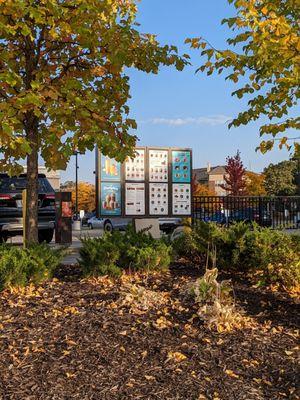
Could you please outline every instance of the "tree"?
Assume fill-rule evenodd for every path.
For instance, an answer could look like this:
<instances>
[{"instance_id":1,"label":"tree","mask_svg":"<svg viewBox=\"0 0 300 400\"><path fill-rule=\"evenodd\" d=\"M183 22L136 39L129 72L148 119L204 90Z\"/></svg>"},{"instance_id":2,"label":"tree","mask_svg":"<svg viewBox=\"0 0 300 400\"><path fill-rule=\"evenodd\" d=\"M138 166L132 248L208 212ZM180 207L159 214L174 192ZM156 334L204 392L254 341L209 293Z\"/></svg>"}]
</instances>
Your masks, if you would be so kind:
<instances>
[{"instance_id":1,"label":"tree","mask_svg":"<svg viewBox=\"0 0 300 400\"><path fill-rule=\"evenodd\" d=\"M193 48L202 49L201 55L206 57L208 61L197 70L206 71L209 76L215 72L229 71L226 78L236 83L240 82L242 86L231 94L240 99L248 95L248 109L240 114L230 122L229 127L245 125L262 117L267 117L269 121L260 127L260 135L270 135L271 139L262 141L259 148L263 153L273 148L275 140L279 140L280 146L290 146L286 135L277 139L276 137L290 128L300 129L300 116L289 116L289 111L296 105L300 95L299 87L300 55L299 27L300 13L299 3L294 0L228 0L236 9L236 16L221 21L234 31L239 31L233 38L229 38L227 42L231 49L220 50L213 48L204 38L187 39Z\"/></svg>"},{"instance_id":2,"label":"tree","mask_svg":"<svg viewBox=\"0 0 300 400\"><path fill-rule=\"evenodd\" d=\"M192 183L193 191L193 195L198 196L216 196L216 195L215 191L207 186L208 185L200 184L197 180L196 175L194 175L193 178Z\"/></svg>"},{"instance_id":3,"label":"tree","mask_svg":"<svg viewBox=\"0 0 300 400\"><path fill-rule=\"evenodd\" d=\"M95 210L96 193L95 192L95 185L85 182L79 182L78 185L78 209L90 212ZM64 191L70 191L72 194L72 200L73 204L75 204L76 194L76 187L75 182L71 181L68 181L61 185L61 190Z\"/></svg>"},{"instance_id":4,"label":"tree","mask_svg":"<svg viewBox=\"0 0 300 400\"><path fill-rule=\"evenodd\" d=\"M221 186L222 189L226 190L227 193L232 196L236 196L245 194L245 186L246 188L245 175L246 171L241 160L239 150L234 157L227 157L226 161L227 163L225 168L226 174L224 177L226 184Z\"/></svg>"},{"instance_id":5,"label":"tree","mask_svg":"<svg viewBox=\"0 0 300 400\"><path fill-rule=\"evenodd\" d=\"M182 58L178 56L176 46L160 46L153 35L140 33L134 28L137 9L134 0L0 0L0 145L2 156L0 167L11 174L21 171L18 161L27 158L27 172L28 176L27 193L26 242L37 242L38 180L38 154L40 153L45 161L46 168L64 169L71 155L76 151L83 152L98 145L103 153L122 161L127 156L133 155L136 136L130 134L129 130L136 127L136 122L128 117L129 79L124 71L125 67L133 67L146 72L157 73L160 65L175 65L179 71L188 63L187 56Z\"/></svg>"},{"instance_id":6,"label":"tree","mask_svg":"<svg viewBox=\"0 0 300 400\"><path fill-rule=\"evenodd\" d=\"M295 195L297 190L296 181L297 165L296 161L284 161L277 164L270 164L268 167L264 169L265 181L265 187L268 195L277 196L284 195L282 196L291 195Z\"/></svg>"},{"instance_id":7,"label":"tree","mask_svg":"<svg viewBox=\"0 0 300 400\"><path fill-rule=\"evenodd\" d=\"M266 195L265 182L265 178L263 174L258 174L254 172L248 171L246 171L245 176L245 194L249 195L250 196L261 196Z\"/></svg>"}]
</instances>

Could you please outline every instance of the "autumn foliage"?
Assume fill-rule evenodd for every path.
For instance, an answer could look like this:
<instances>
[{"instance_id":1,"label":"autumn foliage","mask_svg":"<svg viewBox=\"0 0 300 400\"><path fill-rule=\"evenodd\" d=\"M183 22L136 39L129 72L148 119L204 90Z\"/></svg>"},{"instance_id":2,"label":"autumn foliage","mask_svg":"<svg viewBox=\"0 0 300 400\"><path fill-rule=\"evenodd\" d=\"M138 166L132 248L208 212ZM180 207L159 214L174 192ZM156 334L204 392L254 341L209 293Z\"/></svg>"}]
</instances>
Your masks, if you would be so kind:
<instances>
[{"instance_id":1,"label":"autumn foliage","mask_svg":"<svg viewBox=\"0 0 300 400\"><path fill-rule=\"evenodd\" d=\"M227 164L225 168L226 174L224 177L226 184L220 186L226 191L228 195L236 196L245 194L246 183L245 178L246 171L244 167L240 156L240 152L238 150L236 155L232 157L226 157Z\"/></svg>"},{"instance_id":2,"label":"autumn foliage","mask_svg":"<svg viewBox=\"0 0 300 400\"><path fill-rule=\"evenodd\" d=\"M208 185L200 184L197 180L196 175L194 175L193 178L192 183L193 195L196 196L216 196L215 190L211 189Z\"/></svg>"},{"instance_id":3,"label":"autumn foliage","mask_svg":"<svg viewBox=\"0 0 300 400\"><path fill-rule=\"evenodd\" d=\"M137 136L130 133L136 128L136 121L129 116L128 101L130 97L129 78L127 72L129 67L149 73L158 73L161 65L174 66L181 71L188 62L186 56L179 58L176 46L160 45L154 35L141 33L136 28L137 5L135 1L127 0L41 1L23 0L0 1L0 142L1 151L0 169L13 173L21 171L20 160L27 159L27 206L25 230L26 242L38 242L38 154L44 159L47 168L58 169L65 169L70 158L75 151L84 152L98 145L103 153L121 161L133 154Z\"/></svg>"},{"instance_id":4,"label":"autumn foliage","mask_svg":"<svg viewBox=\"0 0 300 400\"><path fill-rule=\"evenodd\" d=\"M204 64L197 70L205 72L209 75L222 72L226 74L226 79L237 85L236 90L231 93L247 105L245 110L236 115L229 125L235 127L246 125L263 117L259 135L267 138L260 143L260 149L263 153L272 149L277 139L280 149L284 146L289 148L287 132L288 129L300 129L300 120L298 114L290 113L297 105L299 97L299 70L300 60L299 23L300 15L299 0L246 0L228 0L235 12L232 17L226 18L221 22L234 32L227 40L226 48L216 48L209 38L193 38L185 40L195 49L199 49L204 59ZM298 142L294 142L295 148Z\"/></svg>"},{"instance_id":5,"label":"autumn foliage","mask_svg":"<svg viewBox=\"0 0 300 400\"><path fill-rule=\"evenodd\" d=\"M79 182L78 185L78 209L91 212L91 211L95 210L95 187L93 184L85 182ZM60 188L64 191L71 191L72 193L72 199L73 205L75 205L76 197L76 188L75 183L71 181L72 182L67 182Z\"/></svg>"},{"instance_id":6,"label":"autumn foliage","mask_svg":"<svg viewBox=\"0 0 300 400\"><path fill-rule=\"evenodd\" d=\"M245 194L246 194L250 196L262 196L267 194L265 187L265 176L262 174L254 173L256 172L247 171L245 174L245 183L246 181Z\"/></svg>"}]
</instances>

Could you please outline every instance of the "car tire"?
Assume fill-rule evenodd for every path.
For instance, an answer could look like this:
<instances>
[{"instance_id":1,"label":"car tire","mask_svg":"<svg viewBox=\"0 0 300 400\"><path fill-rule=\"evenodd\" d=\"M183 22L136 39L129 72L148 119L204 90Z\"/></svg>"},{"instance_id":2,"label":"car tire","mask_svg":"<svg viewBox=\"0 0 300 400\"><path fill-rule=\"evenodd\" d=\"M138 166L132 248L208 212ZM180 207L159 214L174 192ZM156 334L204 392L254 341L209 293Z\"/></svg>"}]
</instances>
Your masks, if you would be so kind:
<instances>
[{"instance_id":1,"label":"car tire","mask_svg":"<svg viewBox=\"0 0 300 400\"><path fill-rule=\"evenodd\" d=\"M104 225L104 231L110 233L113 231L113 226L111 222L110 221L106 221Z\"/></svg>"},{"instance_id":2,"label":"car tire","mask_svg":"<svg viewBox=\"0 0 300 400\"><path fill-rule=\"evenodd\" d=\"M44 243L42 242L50 243L52 241L54 233L54 230L52 229L46 229L48 230L43 230L38 232L38 237L39 243Z\"/></svg>"}]
</instances>

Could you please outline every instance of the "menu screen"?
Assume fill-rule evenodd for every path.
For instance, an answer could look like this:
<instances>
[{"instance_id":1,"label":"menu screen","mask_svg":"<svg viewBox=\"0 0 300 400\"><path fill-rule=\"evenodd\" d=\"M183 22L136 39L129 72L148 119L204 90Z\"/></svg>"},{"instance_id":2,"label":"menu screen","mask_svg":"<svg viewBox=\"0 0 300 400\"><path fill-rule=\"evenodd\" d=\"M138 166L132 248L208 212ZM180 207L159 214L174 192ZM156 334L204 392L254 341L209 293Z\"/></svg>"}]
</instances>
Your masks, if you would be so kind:
<instances>
[{"instance_id":1,"label":"menu screen","mask_svg":"<svg viewBox=\"0 0 300 400\"><path fill-rule=\"evenodd\" d=\"M172 181L177 183L190 183L191 181L191 155L190 151L172 151Z\"/></svg>"},{"instance_id":2,"label":"menu screen","mask_svg":"<svg viewBox=\"0 0 300 400\"><path fill-rule=\"evenodd\" d=\"M102 154L101 157L101 180L106 181L120 181L121 179L121 164L113 159L110 158Z\"/></svg>"},{"instance_id":3,"label":"menu screen","mask_svg":"<svg viewBox=\"0 0 300 400\"><path fill-rule=\"evenodd\" d=\"M140 149L136 150L136 157L133 159L129 158L126 160L125 167L125 179L128 180L137 181L141 181L145 180L145 150L143 149Z\"/></svg>"},{"instance_id":4,"label":"menu screen","mask_svg":"<svg viewBox=\"0 0 300 400\"><path fill-rule=\"evenodd\" d=\"M168 151L166 150L149 150L149 181L152 182L168 182Z\"/></svg>"},{"instance_id":5,"label":"menu screen","mask_svg":"<svg viewBox=\"0 0 300 400\"><path fill-rule=\"evenodd\" d=\"M173 184L173 189L172 187L173 193L172 192L173 208L173 214L176 215L187 215L191 214L191 185L189 184Z\"/></svg>"},{"instance_id":6,"label":"menu screen","mask_svg":"<svg viewBox=\"0 0 300 400\"><path fill-rule=\"evenodd\" d=\"M101 215L114 216L121 216L121 183L117 183L101 182Z\"/></svg>"},{"instance_id":7,"label":"menu screen","mask_svg":"<svg viewBox=\"0 0 300 400\"><path fill-rule=\"evenodd\" d=\"M143 183L126 183L125 186L125 214L130 216L131 215L144 215L145 213L145 184Z\"/></svg>"},{"instance_id":8,"label":"menu screen","mask_svg":"<svg viewBox=\"0 0 300 400\"><path fill-rule=\"evenodd\" d=\"M150 183L149 188L149 203L150 215L168 215L168 184L162 183Z\"/></svg>"}]
</instances>

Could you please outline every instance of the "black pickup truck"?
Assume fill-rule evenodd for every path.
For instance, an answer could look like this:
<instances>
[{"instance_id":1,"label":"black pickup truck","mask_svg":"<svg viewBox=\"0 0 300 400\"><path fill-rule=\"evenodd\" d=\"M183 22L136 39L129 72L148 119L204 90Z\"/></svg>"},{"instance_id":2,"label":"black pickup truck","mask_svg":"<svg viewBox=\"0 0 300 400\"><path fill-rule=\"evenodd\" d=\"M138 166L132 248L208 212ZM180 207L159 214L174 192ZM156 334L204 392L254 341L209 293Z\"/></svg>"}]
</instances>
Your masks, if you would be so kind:
<instances>
[{"instance_id":1,"label":"black pickup truck","mask_svg":"<svg viewBox=\"0 0 300 400\"><path fill-rule=\"evenodd\" d=\"M10 237L24 234L23 233L22 191L26 189L27 179L26 174L22 174L17 177L11 177L6 174L0 174L0 241L4 242ZM39 200L38 219L39 242L45 241L48 243L52 241L55 225L55 192L44 174L39 174L39 192L38 196Z\"/></svg>"}]
</instances>

